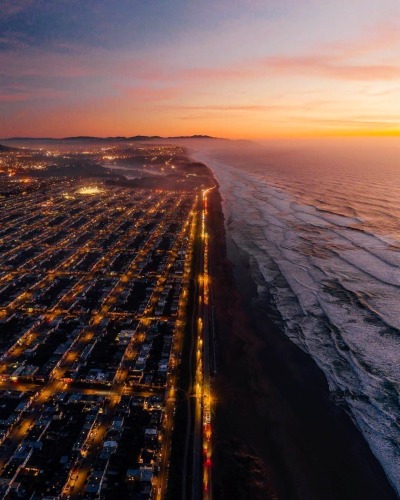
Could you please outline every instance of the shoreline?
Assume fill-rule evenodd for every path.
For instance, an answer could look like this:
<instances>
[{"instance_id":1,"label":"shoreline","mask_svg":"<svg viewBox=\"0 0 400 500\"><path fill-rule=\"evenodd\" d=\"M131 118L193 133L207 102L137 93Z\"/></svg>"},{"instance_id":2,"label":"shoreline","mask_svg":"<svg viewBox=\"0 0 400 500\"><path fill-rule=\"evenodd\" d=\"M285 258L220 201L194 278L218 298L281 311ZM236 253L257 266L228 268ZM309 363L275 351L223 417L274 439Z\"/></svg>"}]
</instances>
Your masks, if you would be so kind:
<instances>
[{"instance_id":1,"label":"shoreline","mask_svg":"<svg viewBox=\"0 0 400 500\"><path fill-rule=\"evenodd\" d=\"M216 417L214 477L215 497L219 499L241 498L268 499L393 499L398 498L361 433L344 410L333 403L324 375L310 357L299 348L272 322L267 311L258 305L257 287L251 275L249 259L226 234L221 194L218 189L210 198L211 249L214 261L212 270L219 346L219 369L214 383L217 401Z\"/></svg>"}]
</instances>

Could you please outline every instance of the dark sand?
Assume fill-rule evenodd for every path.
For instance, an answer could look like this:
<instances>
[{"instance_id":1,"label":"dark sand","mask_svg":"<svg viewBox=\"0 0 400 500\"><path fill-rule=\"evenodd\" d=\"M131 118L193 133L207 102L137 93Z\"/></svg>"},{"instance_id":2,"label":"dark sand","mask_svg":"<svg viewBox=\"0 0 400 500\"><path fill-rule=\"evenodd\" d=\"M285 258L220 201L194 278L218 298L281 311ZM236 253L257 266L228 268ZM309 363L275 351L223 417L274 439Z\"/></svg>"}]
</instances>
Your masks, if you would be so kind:
<instances>
[{"instance_id":1,"label":"dark sand","mask_svg":"<svg viewBox=\"0 0 400 500\"><path fill-rule=\"evenodd\" d=\"M373 455L359 431L345 412L332 402L324 375L310 357L289 340L271 320L265 306L260 307L256 288L250 274L248 258L229 241L229 262L227 255L224 225L220 194L216 189L210 196L211 259L219 345L219 363L214 390L218 401L214 423L214 451L213 474L214 498L231 500L248 499L328 499L380 500L397 498L380 465Z\"/></svg>"}]
</instances>

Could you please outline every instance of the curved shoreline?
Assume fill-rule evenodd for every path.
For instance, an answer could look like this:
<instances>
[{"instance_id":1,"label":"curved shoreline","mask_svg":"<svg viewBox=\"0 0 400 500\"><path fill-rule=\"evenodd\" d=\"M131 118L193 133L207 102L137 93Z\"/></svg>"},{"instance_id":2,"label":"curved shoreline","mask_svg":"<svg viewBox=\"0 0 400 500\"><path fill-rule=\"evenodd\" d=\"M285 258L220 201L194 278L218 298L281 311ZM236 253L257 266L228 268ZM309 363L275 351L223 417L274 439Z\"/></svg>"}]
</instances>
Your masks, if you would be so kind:
<instances>
[{"instance_id":1,"label":"curved shoreline","mask_svg":"<svg viewBox=\"0 0 400 500\"><path fill-rule=\"evenodd\" d=\"M397 498L379 463L370 450L364 438L346 413L332 402L325 377L312 360L285 336L271 320L264 308L257 307L257 288L251 276L248 256L241 251L225 233L225 225L220 193L216 191L211 204L212 249L215 261L215 278L213 284L215 290L218 331L220 346L220 368L216 378L217 414L215 477L216 498L239 498L380 499Z\"/></svg>"}]
</instances>

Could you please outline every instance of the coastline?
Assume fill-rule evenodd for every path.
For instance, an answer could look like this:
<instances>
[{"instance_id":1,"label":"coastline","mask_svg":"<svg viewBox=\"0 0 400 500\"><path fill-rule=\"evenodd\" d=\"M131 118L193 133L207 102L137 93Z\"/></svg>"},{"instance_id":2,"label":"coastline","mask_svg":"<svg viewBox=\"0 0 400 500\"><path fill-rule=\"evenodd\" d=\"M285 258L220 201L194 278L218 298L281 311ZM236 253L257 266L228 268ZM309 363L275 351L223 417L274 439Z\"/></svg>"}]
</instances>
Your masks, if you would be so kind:
<instances>
[{"instance_id":1,"label":"coastline","mask_svg":"<svg viewBox=\"0 0 400 500\"><path fill-rule=\"evenodd\" d=\"M309 356L292 343L272 321L264 304L260 308L256 285L251 275L249 257L238 248L225 232L225 223L220 192L216 190L210 198L211 251L213 256L212 270L219 344L219 365L215 383L217 403L216 416L214 476L215 497L219 499L241 498L268 499L393 499L397 498L379 463L372 453L361 433L344 410L333 403L325 377Z\"/></svg>"}]
</instances>

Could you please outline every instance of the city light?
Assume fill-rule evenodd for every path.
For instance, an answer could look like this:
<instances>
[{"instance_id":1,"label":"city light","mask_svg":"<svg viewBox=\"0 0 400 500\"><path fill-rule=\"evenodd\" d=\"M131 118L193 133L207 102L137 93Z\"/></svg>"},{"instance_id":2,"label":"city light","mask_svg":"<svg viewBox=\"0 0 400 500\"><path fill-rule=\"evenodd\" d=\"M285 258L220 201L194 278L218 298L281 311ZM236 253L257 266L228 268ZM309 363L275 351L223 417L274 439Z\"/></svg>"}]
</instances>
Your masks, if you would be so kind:
<instances>
[{"instance_id":1,"label":"city light","mask_svg":"<svg viewBox=\"0 0 400 500\"><path fill-rule=\"evenodd\" d=\"M136 447L125 459L133 463L121 485L126 497L150 485L156 498L164 498L168 486L177 399L181 393L179 370L186 332L192 316L188 308L192 301L196 368L191 386L196 397L196 421L199 432L196 446L199 469L203 458L203 439L211 437L202 430L208 371L205 358L209 323L205 310L209 303L208 235L205 205L207 192L196 190L143 189L66 177L22 180L4 177L0 184L7 196L1 197L4 255L0 255L0 316L9 331L0 343L0 396L10 410L10 424L0 440L0 478L0 492L5 494L19 483L33 494L38 486L27 482L22 471L34 469L42 443L56 436L61 428L74 438L59 441L51 459L63 473L61 482L55 483L58 474L47 473L51 461L45 462L39 477L47 477L53 491L64 497L84 497L111 487L113 477L108 475L108 459L115 453L126 453L121 436L134 430ZM152 167L159 172L181 168L171 157L182 154L181 148L149 146ZM27 151L14 156L24 177L36 168ZM54 168L53 162L68 162L70 153L48 151L44 168ZM100 456L108 457L101 470L92 468ZM21 467L14 468L14 462L24 456ZM115 150L108 157L124 158ZM1 447L7 438L11 446ZM210 444L205 453L211 459ZM103 157L98 148L93 154ZM83 155L90 158L89 148ZM148 150L142 146L140 155Z\"/></svg>"},{"instance_id":2,"label":"city light","mask_svg":"<svg viewBox=\"0 0 400 500\"><path fill-rule=\"evenodd\" d=\"M104 193L104 190L101 189L97 186L87 186L80 188L77 192L77 194L84 195L94 195Z\"/></svg>"}]
</instances>

